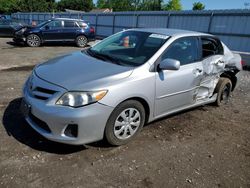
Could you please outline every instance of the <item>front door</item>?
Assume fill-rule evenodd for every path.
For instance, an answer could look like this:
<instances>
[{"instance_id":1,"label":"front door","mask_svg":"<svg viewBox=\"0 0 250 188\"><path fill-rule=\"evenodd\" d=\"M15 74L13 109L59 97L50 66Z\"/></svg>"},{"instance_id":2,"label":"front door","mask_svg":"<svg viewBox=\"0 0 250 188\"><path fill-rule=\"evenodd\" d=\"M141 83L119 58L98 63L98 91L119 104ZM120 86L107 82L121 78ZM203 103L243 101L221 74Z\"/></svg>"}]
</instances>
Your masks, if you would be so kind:
<instances>
[{"instance_id":1,"label":"front door","mask_svg":"<svg viewBox=\"0 0 250 188\"><path fill-rule=\"evenodd\" d=\"M42 31L42 35L44 40L47 41L57 41L62 39L61 33L62 31L62 21L58 20L56 20L49 22L49 23L44 26L43 25Z\"/></svg>"},{"instance_id":2,"label":"front door","mask_svg":"<svg viewBox=\"0 0 250 188\"><path fill-rule=\"evenodd\" d=\"M181 65L179 70L171 71L173 70L161 70L156 73L156 88L155 111L155 115L156 117L178 109L192 104L196 102L196 97L203 73L202 63L199 59L199 52L198 47L199 42L197 37L185 37L176 40L167 48L160 58L160 62L161 61L167 58L179 60Z\"/></svg>"}]
</instances>

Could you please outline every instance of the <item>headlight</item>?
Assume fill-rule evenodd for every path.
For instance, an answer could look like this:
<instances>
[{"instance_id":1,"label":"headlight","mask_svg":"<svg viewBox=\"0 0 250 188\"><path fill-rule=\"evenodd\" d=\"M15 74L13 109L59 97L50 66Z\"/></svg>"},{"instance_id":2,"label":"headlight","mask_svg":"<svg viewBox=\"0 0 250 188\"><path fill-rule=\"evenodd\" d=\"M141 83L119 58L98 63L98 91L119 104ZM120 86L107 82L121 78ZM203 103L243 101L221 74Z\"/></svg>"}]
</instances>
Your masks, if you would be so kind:
<instances>
[{"instance_id":1,"label":"headlight","mask_svg":"<svg viewBox=\"0 0 250 188\"><path fill-rule=\"evenodd\" d=\"M22 28L21 31L23 34L26 30L26 28Z\"/></svg>"},{"instance_id":2,"label":"headlight","mask_svg":"<svg viewBox=\"0 0 250 188\"><path fill-rule=\"evenodd\" d=\"M89 92L68 92L62 95L56 103L58 105L68 106L73 107L80 107L89 104L94 103L100 100L106 95L107 91L108 90L101 90L103 91Z\"/></svg>"},{"instance_id":3,"label":"headlight","mask_svg":"<svg viewBox=\"0 0 250 188\"><path fill-rule=\"evenodd\" d=\"M20 30L15 33L17 34L23 34L26 30L28 28L24 28L20 29Z\"/></svg>"}]
</instances>

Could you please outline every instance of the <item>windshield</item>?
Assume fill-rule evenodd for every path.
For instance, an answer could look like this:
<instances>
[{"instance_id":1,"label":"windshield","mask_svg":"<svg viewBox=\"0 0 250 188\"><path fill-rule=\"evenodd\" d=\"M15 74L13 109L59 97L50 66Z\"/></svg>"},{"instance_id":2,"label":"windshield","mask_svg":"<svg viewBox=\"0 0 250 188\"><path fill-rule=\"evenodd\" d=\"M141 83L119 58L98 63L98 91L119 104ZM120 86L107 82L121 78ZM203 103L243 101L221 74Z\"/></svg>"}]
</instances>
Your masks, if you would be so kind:
<instances>
[{"instance_id":1,"label":"windshield","mask_svg":"<svg viewBox=\"0 0 250 188\"><path fill-rule=\"evenodd\" d=\"M114 35L106 39L105 39L88 50L89 54L98 58L122 65L127 66L139 66L143 64L152 57L167 40L170 36L165 35L139 31L133 31L129 30Z\"/></svg>"},{"instance_id":2,"label":"windshield","mask_svg":"<svg viewBox=\"0 0 250 188\"><path fill-rule=\"evenodd\" d=\"M41 22L41 23L37 25L37 27L41 27L50 22L48 21L43 21L45 22Z\"/></svg>"}]
</instances>

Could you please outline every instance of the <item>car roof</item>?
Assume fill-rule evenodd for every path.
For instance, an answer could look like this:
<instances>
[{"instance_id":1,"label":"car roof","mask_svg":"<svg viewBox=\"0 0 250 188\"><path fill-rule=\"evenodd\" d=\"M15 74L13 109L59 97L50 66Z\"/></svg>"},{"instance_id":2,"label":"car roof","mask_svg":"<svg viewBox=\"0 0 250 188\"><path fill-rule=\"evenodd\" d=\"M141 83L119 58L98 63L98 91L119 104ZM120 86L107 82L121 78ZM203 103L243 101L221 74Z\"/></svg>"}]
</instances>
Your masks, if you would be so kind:
<instances>
[{"instance_id":1,"label":"car roof","mask_svg":"<svg viewBox=\"0 0 250 188\"><path fill-rule=\"evenodd\" d=\"M193 31L183 30L177 29L161 28L137 28L139 29L135 28L137 29L132 29L130 30L138 31L154 33L170 36L182 37L183 36L202 36L200 35L205 36L203 35L208 36L212 36L212 35L205 33Z\"/></svg>"},{"instance_id":2,"label":"car roof","mask_svg":"<svg viewBox=\"0 0 250 188\"><path fill-rule=\"evenodd\" d=\"M70 21L85 21L81 19L79 19L65 18L54 18L50 20L62 20L65 21L63 20Z\"/></svg>"}]
</instances>

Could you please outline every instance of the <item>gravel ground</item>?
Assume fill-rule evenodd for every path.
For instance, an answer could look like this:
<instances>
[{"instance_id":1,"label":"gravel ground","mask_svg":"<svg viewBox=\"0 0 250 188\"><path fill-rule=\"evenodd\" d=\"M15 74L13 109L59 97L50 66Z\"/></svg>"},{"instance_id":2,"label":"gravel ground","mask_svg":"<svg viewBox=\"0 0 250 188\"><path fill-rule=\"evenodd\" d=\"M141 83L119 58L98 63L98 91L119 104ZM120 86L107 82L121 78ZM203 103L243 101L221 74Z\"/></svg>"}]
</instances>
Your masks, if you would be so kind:
<instances>
[{"instance_id":1,"label":"gravel ground","mask_svg":"<svg viewBox=\"0 0 250 188\"><path fill-rule=\"evenodd\" d=\"M33 66L55 56L79 49L71 45L65 45L61 47L53 45L36 48L13 46L9 39L0 39L0 96L0 115L2 119L0 129L0 187L158 187L200 187L250 187L250 96L250 72L241 71L240 85L232 95L232 99L228 105L219 108L211 105L207 105L170 116L147 125L134 141L125 146L117 147L110 147L103 142L80 146L72 146L55 143L47 140L40 136L25 123L20 114L19 109L22 85L27 77L31 72Z\"/></svg>"}]
</instances>

